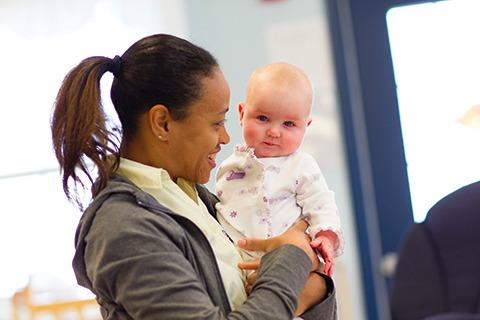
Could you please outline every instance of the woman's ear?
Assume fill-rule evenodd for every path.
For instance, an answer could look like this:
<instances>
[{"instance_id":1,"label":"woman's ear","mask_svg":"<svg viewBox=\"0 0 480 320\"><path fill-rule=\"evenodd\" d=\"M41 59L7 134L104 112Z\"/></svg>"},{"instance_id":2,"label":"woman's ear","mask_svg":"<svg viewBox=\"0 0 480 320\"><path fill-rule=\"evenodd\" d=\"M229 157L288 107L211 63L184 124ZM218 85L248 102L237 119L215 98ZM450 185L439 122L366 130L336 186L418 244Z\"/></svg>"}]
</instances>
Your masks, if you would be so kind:
<instances>
[{"instance_id":1,"label":"woman's ear","mask_svg":"<svg viewBox=\"0 0 480 320\"><path fill-rule=\"evenodd\" d=\"M149 117L149 123L152 134L162 141L168 140L169 130L169 126L171 119L170 113L167 107L163 105L159 104L154 106L150 109L148 113Z\"/></svg>"}]
</instances>

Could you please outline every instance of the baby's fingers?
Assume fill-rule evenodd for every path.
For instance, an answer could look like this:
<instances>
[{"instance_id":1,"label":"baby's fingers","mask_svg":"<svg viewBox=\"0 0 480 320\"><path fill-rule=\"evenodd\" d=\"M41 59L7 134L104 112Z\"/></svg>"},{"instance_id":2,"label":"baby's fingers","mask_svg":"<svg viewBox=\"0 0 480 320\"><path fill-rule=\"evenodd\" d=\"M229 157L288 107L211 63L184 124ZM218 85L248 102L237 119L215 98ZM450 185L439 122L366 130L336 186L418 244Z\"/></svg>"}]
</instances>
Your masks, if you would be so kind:
<instances>
[{"instance_id":1,"label":"baby's fingers","mask_svg":"<svg viewBox=\"0 0 480 320\"><path fill-rule=\"evenodd\" d=\"M322 240L317 238L313 240L310 243L310 247L313 249L317 248L322 242Z\"/></svg>"},{"instance_id":2,"label":"baby's fingers","mask_svg":"<svg viewBox=\"0 0 480 320\"><path fill-rule=\"evenodd\" d=\"M333 273L333 264L331 260L326 260L324 266L324 273L329 276L331 277Z\"/></svg>"},{"instance_id":3,"label":"baby's fingers","mask_svg":"<svg viewBox=\"0 0 480 320\"><path fill-rule=\"evenodd\" d=\"M331 245L330 246L328 242L321 242L320 247L319 245L316 249L321 255L324 258L325 262L334 260L333 259L333 249Z\"/></svg>"}]
</instances>

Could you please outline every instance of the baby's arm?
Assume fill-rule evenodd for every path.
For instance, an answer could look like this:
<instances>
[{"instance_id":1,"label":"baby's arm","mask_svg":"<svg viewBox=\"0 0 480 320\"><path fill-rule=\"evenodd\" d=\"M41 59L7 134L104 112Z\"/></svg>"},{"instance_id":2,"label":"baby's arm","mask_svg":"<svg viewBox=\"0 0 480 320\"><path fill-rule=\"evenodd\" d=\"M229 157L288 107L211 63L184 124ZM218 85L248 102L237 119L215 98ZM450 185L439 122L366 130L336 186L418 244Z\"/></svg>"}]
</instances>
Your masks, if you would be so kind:
<instances>
[{"instance_id":1,"label":"baby's arm","mask_svg":"<svg viewBox=\"0 0 480 320\"><path fill-rule=\"evenodd\" d=\"M340 223L340 219L333 191L329 189L324 177L314 158L305 153L297 174L296 202L302 208L302 212L306 220L310 223L309 233L312 239L311 246L323 257L325 264L325 273L330 276L333 274L333 258L341 254L343 250L343 238Z\"/></svg>"}]
</instances>

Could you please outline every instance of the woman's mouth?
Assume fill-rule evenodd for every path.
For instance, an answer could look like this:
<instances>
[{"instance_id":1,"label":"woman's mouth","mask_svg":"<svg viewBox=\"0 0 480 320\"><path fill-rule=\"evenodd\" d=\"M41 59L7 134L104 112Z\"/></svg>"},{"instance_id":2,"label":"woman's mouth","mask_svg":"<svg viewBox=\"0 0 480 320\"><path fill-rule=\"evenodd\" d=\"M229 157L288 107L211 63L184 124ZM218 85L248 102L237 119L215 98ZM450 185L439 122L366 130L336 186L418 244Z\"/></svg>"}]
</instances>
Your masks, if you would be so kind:
<instances>
[{"instance_id":1,"label":"woman's mouth","mask_svg":"<svg viewBox=\"0 0 480 320\"><path fill-rule=\"evenodd\" d=\"M215 168L216 164L216 156L218 152L211 154L207 156L208 160L209 163L212 168Z\"/></svg>"}]
</instances>

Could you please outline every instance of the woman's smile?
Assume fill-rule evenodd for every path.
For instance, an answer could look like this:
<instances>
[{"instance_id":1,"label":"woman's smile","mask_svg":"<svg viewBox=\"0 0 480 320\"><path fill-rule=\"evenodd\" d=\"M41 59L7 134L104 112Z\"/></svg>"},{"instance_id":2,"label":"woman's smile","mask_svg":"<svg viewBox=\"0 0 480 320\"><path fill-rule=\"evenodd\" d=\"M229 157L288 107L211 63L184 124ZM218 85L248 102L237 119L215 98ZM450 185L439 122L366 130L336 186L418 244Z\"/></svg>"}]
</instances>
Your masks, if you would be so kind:
<instances>
[{"instance_id":1,"label":"woman's smile","mask_svg":"<svg viewBox=\"0 0 480 320\"><path fill-rule=\"evenodd\" d=\"M208 161L212 169L216 167L216 157L218 153L221 150L216 150L218 151L214 151L216 152L209 155L208 156Z\"/></svg>"}]
</instances>

